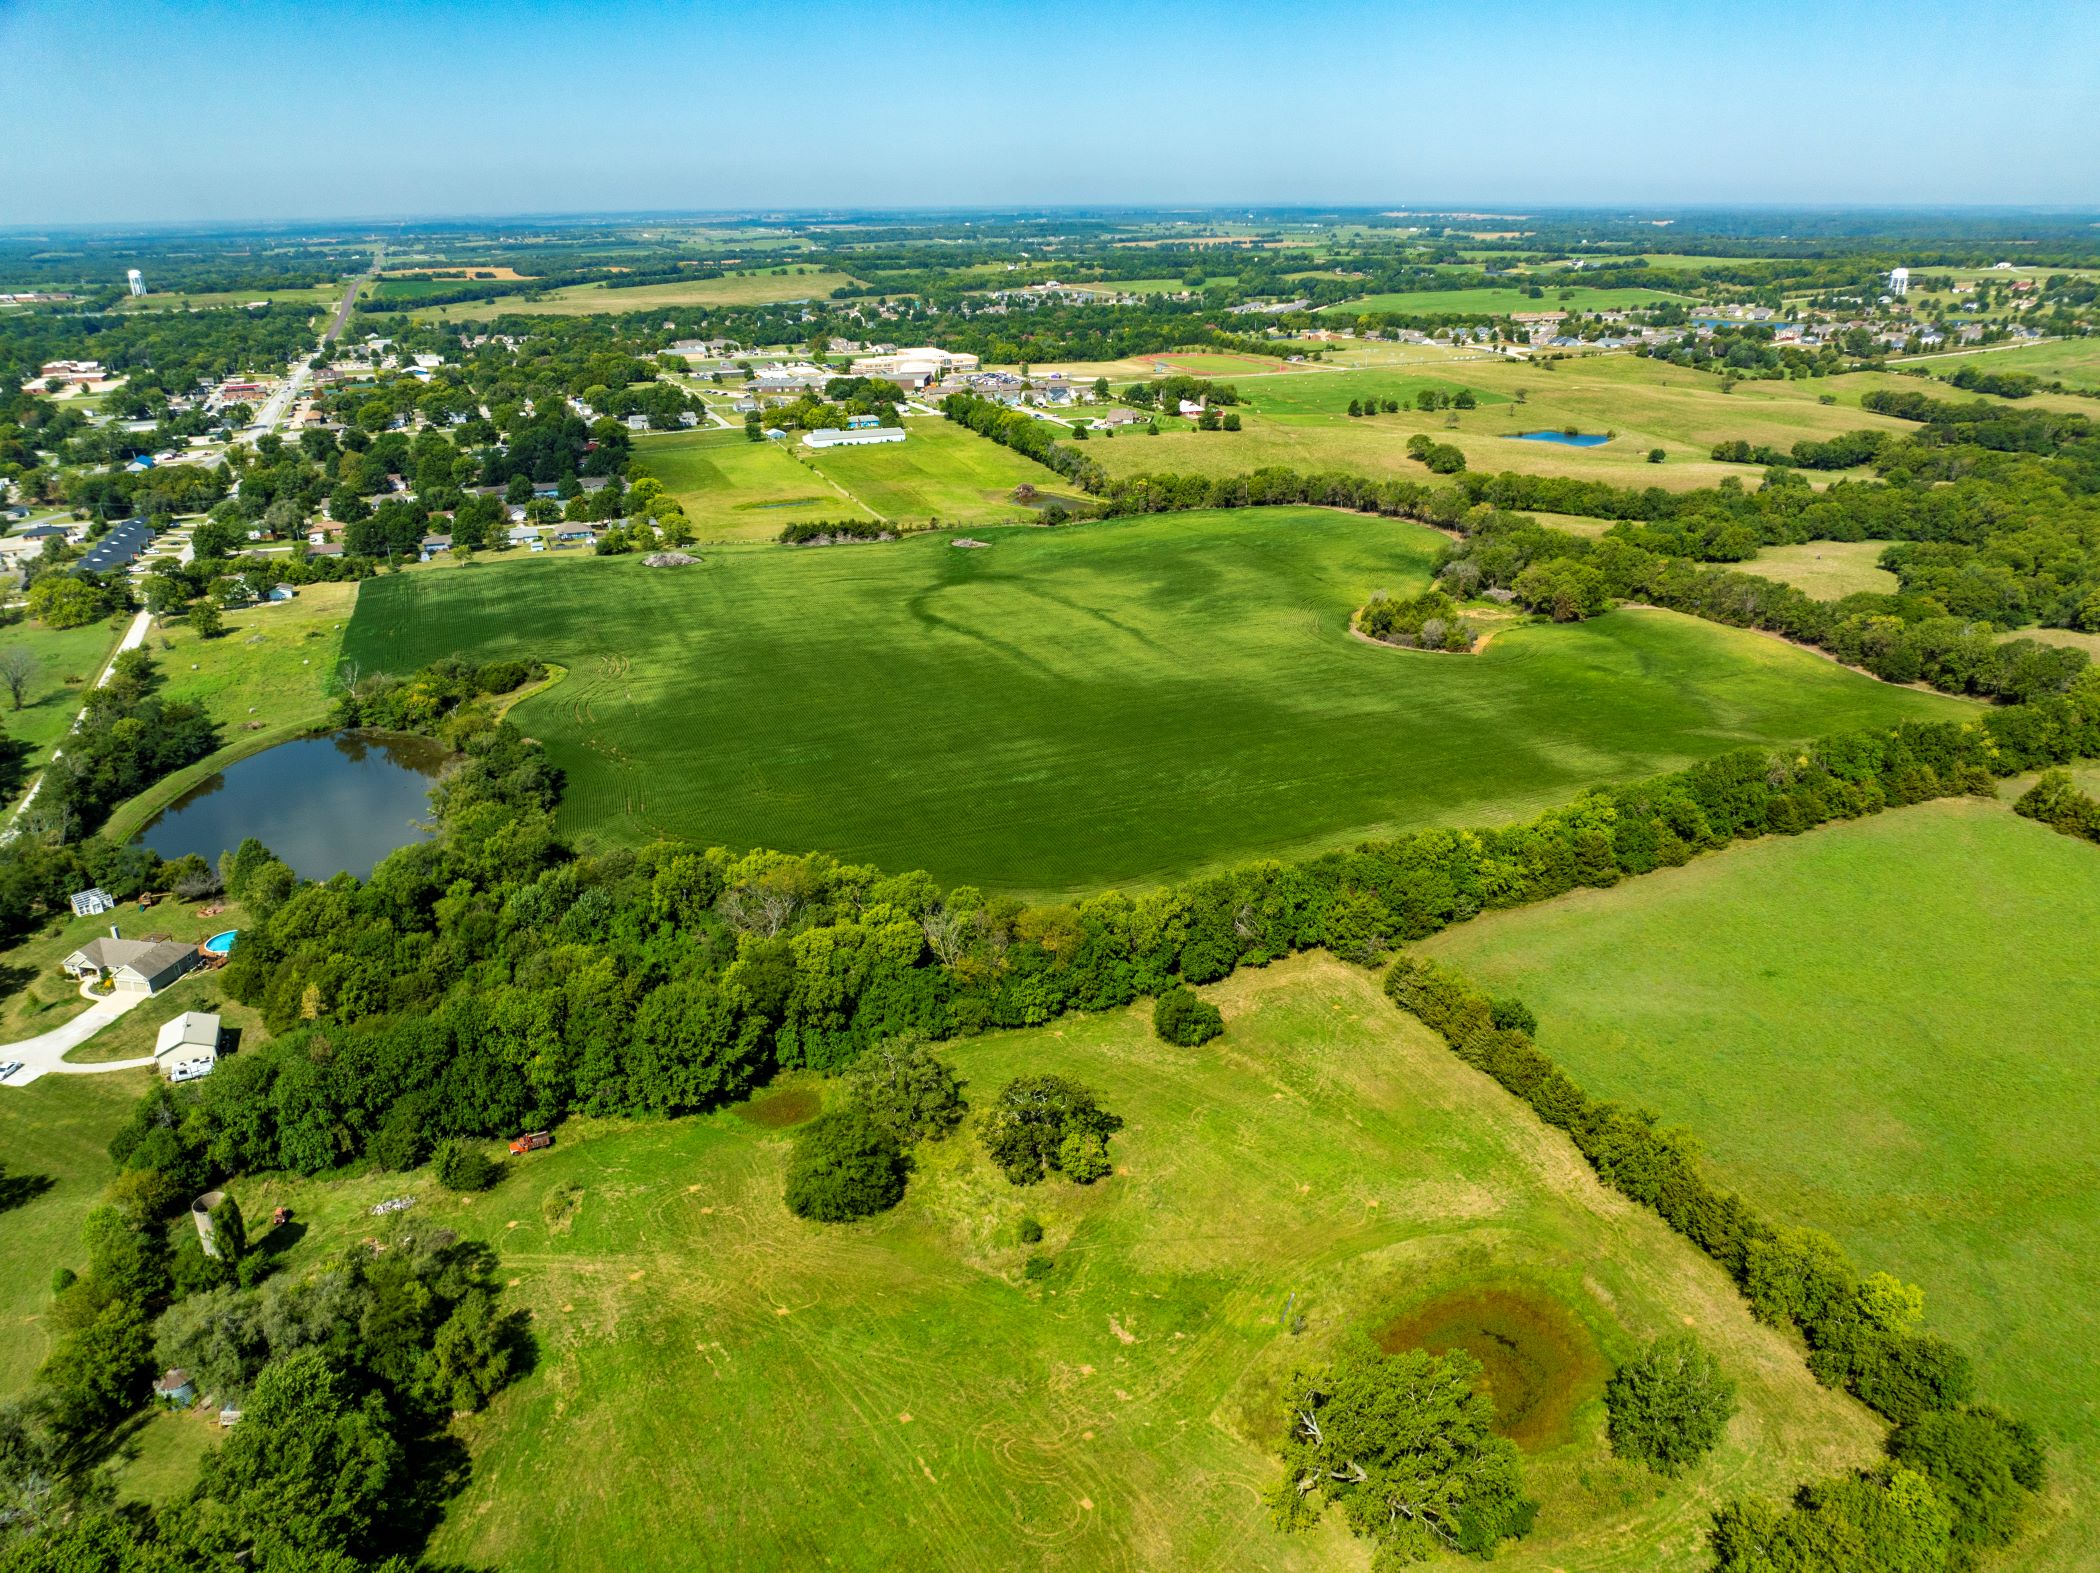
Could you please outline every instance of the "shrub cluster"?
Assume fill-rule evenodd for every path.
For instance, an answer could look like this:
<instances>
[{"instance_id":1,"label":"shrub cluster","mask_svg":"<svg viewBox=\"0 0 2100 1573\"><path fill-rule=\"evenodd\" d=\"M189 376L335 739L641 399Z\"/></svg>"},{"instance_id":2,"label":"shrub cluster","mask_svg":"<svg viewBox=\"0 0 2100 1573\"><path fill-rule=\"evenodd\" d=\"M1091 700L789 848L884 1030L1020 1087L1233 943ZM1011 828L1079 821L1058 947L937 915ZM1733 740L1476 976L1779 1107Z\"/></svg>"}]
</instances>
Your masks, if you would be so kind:
<instances>
[{"instance_id":1,"label":"shrub cluster","mask_svg":"<svg viewBox=\"0 0 2100 1573\"><path fill-rule=\"evenodd\" d=\"M813 520L792 522L784 526L778 537L780 542L790 545L821 545L894 540L897 533L895 527L885 522L858 518L834 520Z\"/></svg>"},{"instance_id":2,"label":"shrub cluster","mask_svg":"<svg viewBox=\"0 0 2100 1573\"><path fill-rule=\"evenodd\" d=\"M1432 589L1409 600L1396 600L1377 592L1358 614L1355 625L1370 638L1405 647L1462 653L1472 650L1478 638L1453 599L1440 590Z\"/></svg>"},{"instance_id":3,"label":"shrub cluster","mask_svg":"<svg viewBox=\"0 0 2100 1573\"><path fill-rule=\"evenodd\" d=\"M1003 1088L980 1124L979 1137L986 1153L1014 1185L1034 1184L1053 1171L1079 1184L1087 1184L1111 1172L1106 1153L1107 1140L1123 1125L1121 1118L1101 1108L1093 1091L1067 1078L1048 1074L1016 1077Z\"/></svg>"},{"instance_id":4,"label":"shrub cluster","mask_svg":"<svg viewBox=\"0 0 2100 1573\"><path fill-rule=\"evenodd\" d=\"M1154 1031L1164 1041L1186 1047L1200 1046L1222 1034L1224 1027L1222 1014L1216 1006L1204 1000L1188 987L1177 983L1161 991L1155 1002L1153 1014Z\"/></svg>"},{"instance_id":5,"label":"shrub cluster","mask_svg":"<svg viewBox=\"0 0 2100 1573\"><path fill-rule=\"evenodd\" d=\"M405 677L382 674L363 677L347 685L336 701L335 722L340 727L428 732L462 705L483 697L504 694L547 677L547 667L537 660L506 659L477 664L456 656L441 659Z\"/></svg>"}]
</instances>

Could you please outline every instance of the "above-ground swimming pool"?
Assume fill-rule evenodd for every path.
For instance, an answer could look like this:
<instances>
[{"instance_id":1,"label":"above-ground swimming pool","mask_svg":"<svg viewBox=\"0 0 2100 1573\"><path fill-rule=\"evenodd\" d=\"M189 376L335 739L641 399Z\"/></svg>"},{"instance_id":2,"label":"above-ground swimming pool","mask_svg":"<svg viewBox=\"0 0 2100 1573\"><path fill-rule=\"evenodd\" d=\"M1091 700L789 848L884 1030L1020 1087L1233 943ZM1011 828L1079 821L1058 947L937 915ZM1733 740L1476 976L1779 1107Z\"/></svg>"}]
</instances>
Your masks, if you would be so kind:
<instances>
[{"instance_id":1,"label":"above-ground swimming pool","mask_svg":"<svg viewBox=\"0 0 2100 1573\"><path fill-rule=\"evenodd\" d=\"M226 956L232 949L238 930L226 930L211 936L203 942L203 949L217 955Z\"/></svg>"},{"instance_id":2,"label":"above-ground swimming pool","mask_svg":"<svg viewBox=\"0 0 2100 1573\"><path fill-rule=\"evenodd\" d=\"M1612 439L1607 435L1541 430L1514 434L1514 440L1544 441L1579 447L1592 447L1602 445Z\"/></svg>"}]
</instances>

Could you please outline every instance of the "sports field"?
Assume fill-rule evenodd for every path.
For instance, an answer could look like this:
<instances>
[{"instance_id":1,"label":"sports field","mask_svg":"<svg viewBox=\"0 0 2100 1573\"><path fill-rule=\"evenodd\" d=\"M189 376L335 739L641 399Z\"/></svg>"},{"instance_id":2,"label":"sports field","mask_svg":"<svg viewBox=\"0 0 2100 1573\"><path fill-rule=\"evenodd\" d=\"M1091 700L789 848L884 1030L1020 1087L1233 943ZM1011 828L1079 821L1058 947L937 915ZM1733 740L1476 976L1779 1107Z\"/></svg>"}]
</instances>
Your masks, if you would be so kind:
<instances>
[{"instance_id":1,"label":"sports field","mask_svg":"<svg viewBox=\"0 0 2100 1573\"><path fill-rule=\"evenodd\" d=\"M1128 1123L1111 1146L1118 1172L1093 1188L1008 1186L962 1133L925 1150L900 1209L850 1229L798 1223L781 1206L784 1136L740 1112L641 1126L569 1122L555 1145L478 1197L438 1192L426 1173L293 1183L261 1177L235 1187L249 1217L287 1201L311 1231L292 1260L318 1261L379 1229L365 1209L384 1197L416 1195L405 1229L454 1228L495 1245L511 1302L531 1309L538 1368L460 1428L474 1455L471 1482L431 1547L446 1564L507 1568L980 1568L993 1564L1073 1568L1362 1570L1368 1560L1335 1523L1302 1538L1276 1536L1255 1496L1275 1479L1276 1386L1289 1366L1461 1289L1544 1308L1561 1337L1522 1352L1552 1361L1542 1412L1522 1430L1527 1488L1543 1505L1535 1534L1497 1558L1517 1570L1701 1568L1707 1510L1727 1494L1785 1492L1797 1474L1867 1461L1877 1427L1853 1403L1817 1389L1784 1338L1755 1324L1724 1277L1647 1213L1602 1190L1567 1143L1382 999L1371 976L1307 955L1206 990L1227 1015L1227 1037L1196 1051L1161 1045L1140 1008L971 1040L947 1050L978 1101L1023 1070L1078 1076ZM1604 1370L1648 1337L1690 1324L1741 1382L1744 1408L1715 1457L1675 1484L1609 1458L1597 1394ZM1048 1277L1023 1280L1022 1217L1041 1222Z\"/></svg>"},{"instance_id":2,"label":"sports field","mask_svg":"<svg viewBox=\"0 0 2100 1573\"><path fill-rule=\"evenodd\" d=\"M1983 1394L2044 1426L2059 1483L2044 1541L2010 1565L2064 1570L2100 1567L2100 1209L2096 1209L2100 1066L2100 850L2018 818L1999 804L1963 799L1753 845L1604 891L1478 920L1422 947L1537 1011L1543 1044L1594 1094L1631 1100L1693 1130L1724 1175L1777 1217L1828 1229L1867 1270L1887 1268L1925 1287L1929 1316L1977 1358Z\"/></svg>"},{"instance_id":3,"label":"sports field","mask_svg":"<svg viewBox=\"0 0 2100 1573\"><path fill-rule=\"evenodd\" d=\"M344 652L368 671L408 669L451 652L538 656L568 667L568 679L514 712L568 772L567 824L629 839L669 834L731 845L811 849L1004 889L1045 892L1160 879L1248 856L1300 852L1410 825L1507 819L1562 801L1587 784L1663 771L1743 742L1786 740L1903 716L1961 714L1960 702L1883 685L1775 640L1663 612L1620 612L1583 625L1518 627L1465 659L1371 647L1348 636L1348 618L1373 590L1421 587L1442 539L1422 526L1307 508L1174 515L1064 528L976 530L989 549L957 550L946 531L871 547L723 547L698 567L664 573L631 558L540 560L378 578L365 585Z\"/></svg>"},{"instance_id":4,"label":"sports field","mask_svg":"<svg viewBox=\"0 0 2100 1573\"><path fill-rule=\"evenodd\" d=\"M705 430L640 438L634 447L637 461L683 504L701 540L772 540L789 520L865 516L921 525L933 517L955 525L1029 520L1034 511L1012 499L1015 488L1025 483L1048 493L1070 490L1056 474L1031 459L940 419L913 419L905 443L818 451L804 448L797 437L751 443L742 431Z\"/></svg>"},{"instance_id":5,"label":"sports field","mask_svg":"<svg viewBox=\"0 0 2100 1573\"><path fill-rule=\"evenodd\" d=\"M1638 310L1666 301L1687 301L1691 296L1641 289L1605 289L1592 286L1548 284L1542 298L1515 287L1488 287L1443 291L1428 290L1375 294L1324 308L1323 313L1341 315L1384 313L1423 315L1509 315L1515 313L1562 311L1581 313Z\"/></svg>"}]
</instances>

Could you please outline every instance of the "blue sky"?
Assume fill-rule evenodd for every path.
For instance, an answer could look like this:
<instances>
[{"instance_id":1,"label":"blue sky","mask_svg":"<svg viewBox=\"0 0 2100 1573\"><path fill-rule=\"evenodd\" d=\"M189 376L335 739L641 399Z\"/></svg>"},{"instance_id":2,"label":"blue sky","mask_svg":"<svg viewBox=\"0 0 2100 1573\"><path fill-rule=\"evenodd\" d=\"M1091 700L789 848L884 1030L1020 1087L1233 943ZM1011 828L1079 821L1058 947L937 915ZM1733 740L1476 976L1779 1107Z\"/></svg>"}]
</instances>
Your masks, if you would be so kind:
<instances>
[{"instance_id":1,"label":"blue sky","mask_svg":"<svg viewBox=\"0 0 2100 1573\"><path fill-rule=\"evenodd\" d=\"M2100 5L2091 0L1855 0L1546 4L1522 0L1271 0L856 3L331 3L0 0L0 99L12 110L0 157L0 225L844 206L1100 204L2100 204Z\"/></svg>"}]
</instances>

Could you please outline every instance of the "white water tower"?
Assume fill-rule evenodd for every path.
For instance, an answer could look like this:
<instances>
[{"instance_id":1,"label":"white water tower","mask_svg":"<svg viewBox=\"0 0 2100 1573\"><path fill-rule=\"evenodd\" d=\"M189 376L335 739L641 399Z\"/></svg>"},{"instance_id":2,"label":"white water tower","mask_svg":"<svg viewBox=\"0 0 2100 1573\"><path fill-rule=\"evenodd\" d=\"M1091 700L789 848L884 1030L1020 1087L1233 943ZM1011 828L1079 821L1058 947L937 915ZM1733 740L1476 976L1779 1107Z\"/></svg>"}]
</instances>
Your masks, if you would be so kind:
<instances>
[{"instance_id":1,"label":"white water tower","mask_svg":"<svg viewBox=\"0 0 2100 1573\"><path fill-rule=\"evenodd\" d=\"M1889 292L1894 296L1899 298L1907 295L1910 278L1908 267L1898 267L1891 270L1888 276Z\"/></svg>"},{"instance_id":2,"label":"white water tower","mask_svg":"<svg viewBox=\"0 0 2100 1573\"><path fill-rule=\"evenodd\" d=\"M134 297L142 297L147 293L141 269L133 268L127 271L128 286L130 295Z\"/></svg>"}]
</instances>

